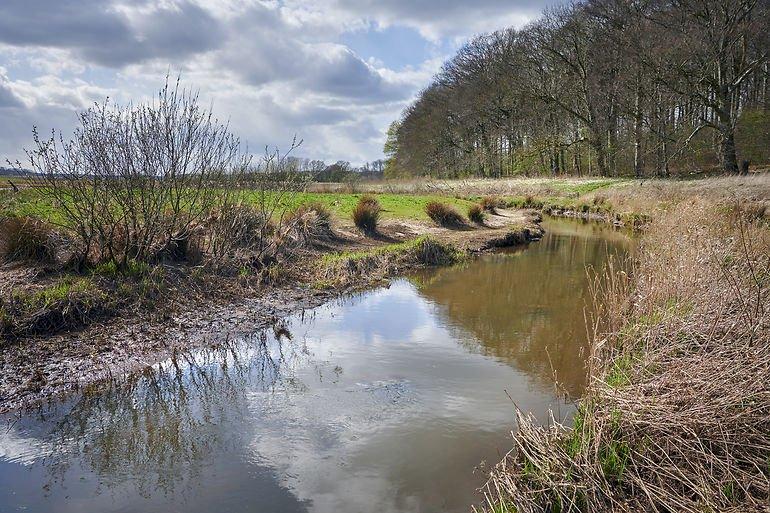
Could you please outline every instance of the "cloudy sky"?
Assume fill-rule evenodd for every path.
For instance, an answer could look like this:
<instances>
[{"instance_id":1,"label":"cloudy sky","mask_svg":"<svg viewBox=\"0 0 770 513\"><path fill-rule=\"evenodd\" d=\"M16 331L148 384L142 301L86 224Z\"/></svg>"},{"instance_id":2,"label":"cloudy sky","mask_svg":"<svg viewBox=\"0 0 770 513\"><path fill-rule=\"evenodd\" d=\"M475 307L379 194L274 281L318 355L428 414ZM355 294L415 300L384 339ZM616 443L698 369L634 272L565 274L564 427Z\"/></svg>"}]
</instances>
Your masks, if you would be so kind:
<instances>
[{"instance_id":1,"label":"cloudy sky","mask_svg":"<svg viewBox=\"0 0 770 513\"><path fill-rule=\"evenodd\" d=\"M76 121L76 112L108 97L120 103L147 100L161 85L167 72L181 75L184 85L199 90L206 104L211 103L218 118L229 119L233 129L253 150L267 145L286 147L294 134L304 140L299 155L331 161L342 159L357 163L380 158L386 128L460 44L472 35L512 25L519 26L536 17L549 0L69 0L0 0L0 161L23 159L23 147L30 145L33 125L46 134L53 128L69 133Z\"/></svg>"}]
</instances>

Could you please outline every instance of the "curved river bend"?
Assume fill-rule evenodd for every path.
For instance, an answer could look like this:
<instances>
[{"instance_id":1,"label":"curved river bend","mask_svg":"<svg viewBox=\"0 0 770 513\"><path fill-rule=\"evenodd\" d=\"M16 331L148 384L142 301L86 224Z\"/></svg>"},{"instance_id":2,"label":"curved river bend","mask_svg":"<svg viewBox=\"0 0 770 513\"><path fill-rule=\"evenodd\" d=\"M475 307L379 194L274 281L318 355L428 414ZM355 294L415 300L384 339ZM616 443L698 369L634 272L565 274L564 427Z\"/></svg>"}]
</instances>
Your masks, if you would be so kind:
<instances>
[{"instance_id":1,"label":"curved river bend","mask_svg":"<svg viewBox=\"0 0 770 513\"><path fill-rule=\"evenodd\" d=\"M546 220L547 236L527 248L484 256L465 266L440 269L393 281L391 286L347 298L288 319L285 330L251 336L214 350L202 350L163 363L122 383L91 391L20 418L4 417L0 429L0 511L67 512L312 512L323 513L460 512L480 501L476 490L484 481L484 471L475 470L483 459L493 465L509 448L515 413L511 401L545 421L550 407L557 417L568 418L573 407L554 386L554 372L569 397L578 397L584 385L585 313L588 288L586 265L601 269L610 255L628 252L630 240L608 227L574 221Z\"/></svg>"}]
</instances>

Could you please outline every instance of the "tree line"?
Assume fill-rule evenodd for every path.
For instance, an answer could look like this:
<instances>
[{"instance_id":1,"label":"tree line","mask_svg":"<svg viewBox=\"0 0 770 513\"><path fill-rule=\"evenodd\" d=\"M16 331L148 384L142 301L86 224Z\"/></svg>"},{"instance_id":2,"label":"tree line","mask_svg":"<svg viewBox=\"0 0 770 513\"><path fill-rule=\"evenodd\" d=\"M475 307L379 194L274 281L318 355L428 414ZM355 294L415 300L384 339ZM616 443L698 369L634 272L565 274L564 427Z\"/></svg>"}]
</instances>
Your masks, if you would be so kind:
<instances>
[{"instance_id":1,"label":"tree line","mask_svg":"<svg viewBox=\"0 0 770 513\"><path fill-rule=\"evenodd\" d=\"M420 175L443 177L475 176L498 177L516 174L667 176L672 173L719 169L730 174L748 170L749 164L770 162L770 102L768 58L770 46L770 0L586 0L546 11L541 18L519 30L512 28L475 37L461 48L387 131L385 174L390 177Z\"/></svg>"},{"instance_id":2,"label":"tree line","mask_svg":"<svg viewBox=\"0 0 770 513\"><path fill-rule=\"evenodd\" d=\"M296 173L309 176L314 182L332 182L345 183L361 181L381 180L384 176L385 161L380 159L365 163L360 166L354 166L349 161L341 160L328 164L322 160L297 157L288 157L287 163Z\"/></svg>"}]
</instances>

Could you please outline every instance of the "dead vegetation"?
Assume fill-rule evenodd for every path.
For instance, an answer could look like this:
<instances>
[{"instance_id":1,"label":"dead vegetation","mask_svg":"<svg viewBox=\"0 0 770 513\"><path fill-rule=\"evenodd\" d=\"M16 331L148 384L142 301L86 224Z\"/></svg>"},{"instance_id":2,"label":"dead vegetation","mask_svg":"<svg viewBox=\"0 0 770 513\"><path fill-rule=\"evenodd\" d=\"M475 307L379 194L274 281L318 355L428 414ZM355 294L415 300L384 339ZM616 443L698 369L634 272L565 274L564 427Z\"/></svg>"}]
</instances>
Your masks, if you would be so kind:
<instances>
[{"instance_id":1,"label":"dead vegetation","mask_svg":"<svg viewBox=\"0 0 770 513\"><path fill-rule=\"evenodd\" d=\"M50 264L55 261L57 248L55 231L48 225L40 220L29 217L14 217L0 218L0 262L24 261L33 263Z\"/></svg>"},{"instance_id":2,"label":"dead vegetation","mask_svg":"<svg viewBox=\"0 0 770 513\"><path fill-rule=\"evenodd\" d=\"M466 224L462 215L453 207L447 204L436 201L431 201L426 204L425 211L429 218L435 222L439 226L451 228L456 228L464 226Z\"/></svg>"},{"instance_id":3,"label":"dead vegetation","mask_svg":"<svg viewBox=\"0 0 770 513\"><path fill-rule=\"evenodd\" d=\"M682 203L666 216L654 221L642 239L641 254L631 273L615 272L597 282L596 296L600 310L590 360L588 391L580 402L571 428L554 420L546 427L518 411L519 429L514 436L514 448L494 470L485 490L487 511L506 512L575 511L756 511L766 507L770 498L770 337L768 330L768 288L770 277L770 230L753 209L731 202L698 201Z\"/></svg>"},{"instance_id":4,"label":"dead vegetation","mask_svg":"<svg viewBox=\"0 0 770 513\"><path fill-rule=\"evenodd\" d=\"M366 234L375 234L377 231L377 227L382 210L379 202L374 196L368 195L364 195L359 200L353 211L352 216L354 224Z\"/></svg>"}]
</instances>

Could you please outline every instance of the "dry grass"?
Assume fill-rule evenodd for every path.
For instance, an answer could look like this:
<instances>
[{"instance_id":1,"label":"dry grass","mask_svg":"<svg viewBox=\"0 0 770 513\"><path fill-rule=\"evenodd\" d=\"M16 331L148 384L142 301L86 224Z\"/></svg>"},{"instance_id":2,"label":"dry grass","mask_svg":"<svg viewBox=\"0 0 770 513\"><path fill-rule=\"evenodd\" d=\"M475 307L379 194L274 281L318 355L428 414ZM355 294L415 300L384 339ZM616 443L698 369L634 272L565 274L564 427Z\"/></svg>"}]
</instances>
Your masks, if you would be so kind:
<instances>
[{"instance_id":1,"label":"dry grass","mask_svg":"<svg viewBox=\"0 0 770 513\"><path fill-rule=\"evenodd\" d=\"M0 261L24 261L48 264L54 262L56 258L55 234L51 227L37 219L26 217L11 217L0 220Z\"/></svg>"},{"instance_id":2,"label":"dry grass","mask_svg":"<svg viewBox=\"0 0 770 513\"><path fill-rule=\"evenodd\" d=\"M479 224L483 224L485 220L485 213L483 208L479 205L471 205L468 209L467 215L469 220L475 223Z\"/></svg>"},{"instance_id":3,"label":"dry grass","mask_svg":"<svg viewBox=\"0 0 770 513\"><path fill-rule=\"evenodd\" d=\"M286 223L287 228L295 237L301 241L310 243L321 240L329 240L335 237L332 226L332 213L326 206L319 202L312 202L299 206L287 216Z\"/></svg>"},{"instance_id":4,"label":"dry grass","mask_svg":"<svg viewBox=\"0 0 770 513\"><path fill-rule=\"evenodd\" d=\"M640 256L630 275L620 271L597 283L601 323L597 323L589 367L590 383L570 429L554 421L545 427L519 411L519 430L514 437L514 448L494 470L486 489L488 511L571 511L754 511L767 509L770 499L770 341L767 288L770 283L770 231L764 219L734 203L699 200L682 203L652 223L642 240Z\"/></svg>"},{"instance_id":5,"label":"dry grass","mask_svg":"<svg viewBox=\"0 0 770 513\"><path fill-rule=\"evenodd\" d=\"M429 218L433 220L437 225L445 227L459 227L465 225L465 221L460 213L453 207L444 203L432 201L425 205L425 211Z\"/></svg>"},{"instance_id":6,"label":"dry grass","mask_svg":"<svg viewBox=\"0 0 770 513\"><path fill-rule=\"evenodd\" d=\"M359 200L351 215L355 225L360 229L366 233L372 234L377 232L377 226L381 213L382 209L377 199L369 195L364 195Z\"/></svg>"},{"instance_id":7,"label":"dry grass","mask_svg":"<svg viewBox=\"0 0 770 513\"><path fill-rule=\"evenodd\" d=\"M506 208L506 202L501 197L495 196L485 196L480 200L480 204L483 209L484 210L491 213L496 213L498 208Z\"/></svg>"}]
</instances>

